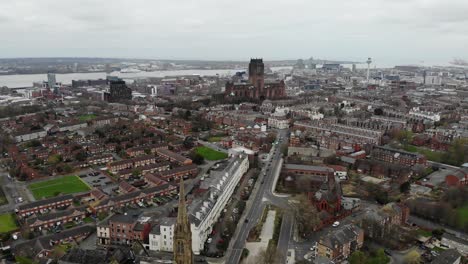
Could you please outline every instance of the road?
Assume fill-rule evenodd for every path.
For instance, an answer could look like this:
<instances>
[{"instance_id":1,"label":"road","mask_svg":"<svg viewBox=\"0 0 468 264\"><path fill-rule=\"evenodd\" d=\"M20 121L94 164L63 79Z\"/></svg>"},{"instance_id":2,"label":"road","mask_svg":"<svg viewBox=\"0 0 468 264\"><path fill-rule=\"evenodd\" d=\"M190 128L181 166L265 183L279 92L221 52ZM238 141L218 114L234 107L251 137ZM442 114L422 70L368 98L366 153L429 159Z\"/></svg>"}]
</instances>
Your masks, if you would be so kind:
<instances>
[{"instance_id":1,"label":"road","mask_svg":"<svg viewBox=\"0 0 468 264\"><path fill-rule=\"evenodd\" d=\"M447 164L430 161L427 161L427 163L432 165L435 166L442 168L446 168L455 169L457 170L461 168L459 167Z\"/></svg>"},{"instance_id":2,"label":"road","mask_svg":"<svg viewBox=\"0 0 468 264\"><path fill-rule=\"evenodd\" d=\"M287 254L284 253L289 249L291 236L293 232L293 228L294 220L293 214L285 213L283 217L281 225L280 233L277 246L277 251L283 253L279 256L281 256L281 260L280 263L286 263L287 258Z\"/></svg>"},{"instance_id":3,"label":"road","mask_svg":"<svg viewBox=\"0 0 468 264\"><path fill-rule=\"evenodd\" d=\"M240 224L232 238L230 245L226 254L226 264L238 264L242 255L249 232L258 222L265 207L269 203L284 208L290 208L286 197L278 197L273 193L275 178L278 176L281 169L281 157L280 144L273 146L270 152L269 162L262 169L254 190L251 196L254 199L250 199L247 204L244 216L240 220ZM291 236L293 221L286 217L286 221L282 226L281 234L282 246L288 244ZM288 131L286 130L282 130L278 132L278 137L286 138ZM286 256L288 248L286 245L285 248L279 248L282 255Z\"/></svg>"},{"instance_id":4,"label":"road","mask_svg":"<svg viewBox=\"0 0 468 264\"><path fill-rule=\"evenodd\" d=\"M31 201L35 201L35 200L31 193L27 189L26 183L18 181L17 180L8 178L8 172L4 171L0 171L0 183L6 198L8 200L8 204L0 206L0 214L4 213L13 212L17 205L15 200L19 197L23 197L23 204Z\"/></svg>"},{"instance_id":5,"label":"road","mask_svg":"<svg viewBox=\"0 0 468 264\"><path fill-rule=\"evenodd\" d=\"M451 228L431 221L424 219L418 217L413 215L410 215L409 220L409 222L416 224L418 226L430 229L443 229L448 233L457 237L462 238L466 240L468 240L468 234L465 233L460 231L455 230Z\"/></svg>"}]
</instances>

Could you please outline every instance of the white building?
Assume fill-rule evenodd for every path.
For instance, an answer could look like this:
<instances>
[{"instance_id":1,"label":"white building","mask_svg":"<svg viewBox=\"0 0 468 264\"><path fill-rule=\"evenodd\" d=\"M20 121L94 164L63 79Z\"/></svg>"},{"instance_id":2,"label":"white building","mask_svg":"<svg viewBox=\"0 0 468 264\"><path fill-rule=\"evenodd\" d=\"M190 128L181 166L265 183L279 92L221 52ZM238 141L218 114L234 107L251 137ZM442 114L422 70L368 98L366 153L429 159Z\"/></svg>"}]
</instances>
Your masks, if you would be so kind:
<instances>
[{"instance_id":1,"label":"white building","mask_svg":"<svg viewBox=\"0 0 468 264\"><path fill-rule=\"evenodd\" d=\"M212 230L213 227L217 221L232 195L236 186L240 180L242 176L246 173L249 168L249 163L247 155L239 155L231 158L228 165L221 171L212 171L209 178L205 180L202 184L207 186L208 190L205 194L203 199L195 201L191 204L189 211L189 219L191 224L192 240L192 250L197 256L204 248L204 244Z\"/></svg>"},{"instance_id":2,"label":"white building","mask_svg":"<svg viewBox=\"0 0 468 264\"><path fill-rule=\"evenodd\" d=\"M109 245L110 243L110 229L109 225L105 225L107 224L103 225L98 225L97 228L97 239L98 244L103 245Z\"/></svg>"},{"instance_id":3,"label":"white building","mask_svg":"<svg viewBox=\"0 0 468 264\"><path fill-rule=\"evenodd\" d=\"M290 120L285 117L279 117L273 116L268 118L268 126L272 128L282 129L286 129L289 128L290 122Z\"/></svg>"},{"instance_id":4,"label":"white building","mask_svg":"<svg viewBox=\"0 0 468 264\"><path fill-rule=\"evenodd\" d=\"M47 134L47 132L43 130L39 130L39 131L23 133L16 134L14 137L16 142L22 142L37 139L45 137Z\"/></svg>"},{"instance_id":5,"label":"white building","mask_svg":"<svg viewBox=\"0 0 468 264\"><path fill-rule=\"evenodd\" d=\"M422 111L418 108L420 107L414 107L409 111L409 115L415 117L430 120L436 122L440 121L440 117L441 118L439 113L437 113L426 111Z\"/></svg>"},{"instance_id":6,"label":"white building","mask_svg":"<svg viewBox=\"0 0 468 264\"><path fill-rule=\"evenodd\" d=\"M208 235L212 233L212 228L218 220L228 201L231 197L237 184L249 168L249 162L246 154L234 155L230 160L228 164L223 170L217 171L211 171L210 176L203 181L200 188L205 188L209 189L205 193L202 199L193 201L189 208L189 220L191 224L192 240L192 250L194 254L199 255L204 248L205 241L208 239ZM177 220L170 218L165 218L159 225L152 229L149 236L149 249L156 251L164 251L173 252L173 240L175 221Z\"/></svg>"},{"instance_id":7,"label":"white building","mask_svg":"<svg viewBox=\"0 0 468 264\"><path fill-rule=\"evenodd\" d=\"M163 218L159 224L153 227L153 228L149 235L149 249L153 251L160 251L173 252L173 245L174 227L176 222L176 218Z\"/></svg>"}]
</instances>

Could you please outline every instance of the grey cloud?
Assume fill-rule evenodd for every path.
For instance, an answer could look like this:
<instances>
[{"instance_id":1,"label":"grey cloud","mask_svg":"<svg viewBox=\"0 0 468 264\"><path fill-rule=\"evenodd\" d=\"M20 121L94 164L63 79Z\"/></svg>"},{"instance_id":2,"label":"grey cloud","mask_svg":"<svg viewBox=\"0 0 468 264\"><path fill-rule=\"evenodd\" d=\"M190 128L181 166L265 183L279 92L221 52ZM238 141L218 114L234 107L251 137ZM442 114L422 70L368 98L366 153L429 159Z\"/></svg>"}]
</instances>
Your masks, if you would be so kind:
<instances>
[{"instance_id":1,"label":"grey cloud","mask_svg":"<svg viewBox=\"0 0 468 264\"><path fill-rule=\"evenodd\" d=\"M82 0L78 1L56 0L16 0L0 2L0 31L9 37L10 46L0 49L0 57L12 56L118 56L123 53L130 57L153 57L213 59L235 59L258 55L273 58L307 57L313 55L317 57L352 58L386 56L403 60L410 54L418 60L445 57L449 60L456 54L468 54L468 48L454 43L466 39L468 24L468 0L333 0L321 1L299 0L154 0L150 1L140 0ZM40 50L31 46L36 42L43 43ZM446 40L444 47L440 47L440 40ZM35 41L25 41L25 37Z\"/></svg>"}]
</instances>

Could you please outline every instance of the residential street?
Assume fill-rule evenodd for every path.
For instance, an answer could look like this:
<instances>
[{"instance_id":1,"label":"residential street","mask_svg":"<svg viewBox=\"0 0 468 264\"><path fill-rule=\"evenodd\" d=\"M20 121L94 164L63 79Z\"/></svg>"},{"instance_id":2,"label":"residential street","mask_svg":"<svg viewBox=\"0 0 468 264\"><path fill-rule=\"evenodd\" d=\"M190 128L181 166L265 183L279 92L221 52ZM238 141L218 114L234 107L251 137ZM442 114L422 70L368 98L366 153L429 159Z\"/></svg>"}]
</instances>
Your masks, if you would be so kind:
<instances>
[{"instance_id":1,"label":"residential street","mask_svg":"<svg viewBox=\"0 0 468 264\"><path fill-rule=\"evenodd\" d=\"M260 176L255 188L247 204L245 212L235 233L226 254L226 263L235 264L239 263L246 241L248 235L250 231L256 224L259 220L264 209L267 204L271 204L285 209L290 207L286 197L279 197L273 194L273 186L276 181L275 177L278 177L281 169L281 161L280 144L273 146L270 152L270 159L266 166L262 168ZM291 236L293 221L287 221L285 225L281 226L287 231L282 231L283 240ZM286 141L287 134L287 130L280 130L278 134L278 140L281 136ZM282 255L286 256L288 248L280 248Z\"/></svg>"}]
</instances>

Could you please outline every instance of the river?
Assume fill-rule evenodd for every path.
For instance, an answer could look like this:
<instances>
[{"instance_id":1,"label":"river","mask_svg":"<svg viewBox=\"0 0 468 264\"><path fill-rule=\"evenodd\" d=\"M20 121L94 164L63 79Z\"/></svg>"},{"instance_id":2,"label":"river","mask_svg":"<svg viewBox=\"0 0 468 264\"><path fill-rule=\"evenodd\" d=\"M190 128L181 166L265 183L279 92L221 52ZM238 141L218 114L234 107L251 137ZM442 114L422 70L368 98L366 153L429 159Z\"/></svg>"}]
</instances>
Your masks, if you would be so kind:
<instances>
[{"instance_id":1,"label":"river","mask_svg":"<svg viewBox=\"0 0 468 264\"><path fill-rule=\"evenodd\" d=\"M143 71L135 73L127 73L113 72L109 75L118 76L124 79L128 79L148 77L159 77L183 75L192 75L197 74L203 76L215 76L216 74L223 75L232 75L239 71L243 71L243 69L238 70L234 69L223 69L219 70L182 70L160 71L147 72ZM47 74L25 74L23 75L0 75L0 87L6 86L12 88L32 87L33 82L47 81ZM61 82L63 84L71 84L72 80L102 79L106 78L106 72L94 72L92 73L78 73L60 74L56 74L56 78L57 82Z\"/></svg>"},{"instance_id":2,"label":"river","mask_svg":"<svg viewBox=\"0 0 468 264\"><path fill-rule=\"evenodd\" d=\"M170 76L187 75L214 76L218 74L221 76L230 76L239 71L244 71L247 69L220 69L216 70L180 70L158 71L149 72L143 71L132 73L113 72L108 75L115 76L125 79L129 79L149 77L161 77ZM33 82L47 81L47 74L27 74L21 75L17 74L15 75L0 75L0 87L6 86L9 88L15 88L32 87ZM56 74L56 81L65 84L71 84L72 80L104 79L106 78L106 72L93 72L91 73L80 73ZM282 67L271 67L272 71L287 70L293 69L289 66Z\"/></svg>"}]
</instances>

